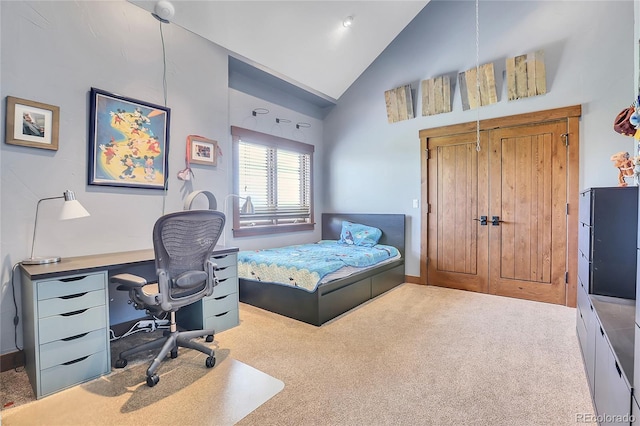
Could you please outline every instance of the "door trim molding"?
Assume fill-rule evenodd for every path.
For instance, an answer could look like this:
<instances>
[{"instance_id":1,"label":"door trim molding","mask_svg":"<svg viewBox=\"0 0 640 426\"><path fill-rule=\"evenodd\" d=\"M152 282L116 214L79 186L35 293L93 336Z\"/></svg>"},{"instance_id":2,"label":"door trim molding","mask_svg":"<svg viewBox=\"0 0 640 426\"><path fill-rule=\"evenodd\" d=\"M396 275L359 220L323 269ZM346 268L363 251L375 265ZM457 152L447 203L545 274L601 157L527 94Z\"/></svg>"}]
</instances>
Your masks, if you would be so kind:
<instances>
[{"instance_id":1,"label":"door trim molding","mask_svg":"<svg viewBox=\"0 0 640 426\"><path fill-rule=\"evenodd\" d=\"M503 127L510 127L520 125L529 125L539 123L566 119L572 117L580 118L581 114L581 105L560 108L502 117L483 120L480 120L480 130L490 130ZM475 132L477 129L477 121L420 130L419 135L421 140L427 137L434 137L445 136L463 133Z\"/></svg>"},{"instance_id":2,"label":"door trim molding","mask_svg":"<svg viewBox=\"0 0 640 426\"><path fill-rule=\"evenodd\" d=\"M566 288L566 306L576 307L577 275L577 227L579 184L579 122L582 111L581 104L559 108L483 120L479 121L480 131L523 125L530 125L561 120L567 120L567 125L569 142L568 146L567 197L569 204L567 219L568 281ZM477 131L478 121L469 122L419 130L421 160L421 197L423 201L423 207L421 211L420 254L420 272L419 283L427 285L428 203L428 192L427 151L429 138L468 133Z\"/></svg>"}]
</instances>

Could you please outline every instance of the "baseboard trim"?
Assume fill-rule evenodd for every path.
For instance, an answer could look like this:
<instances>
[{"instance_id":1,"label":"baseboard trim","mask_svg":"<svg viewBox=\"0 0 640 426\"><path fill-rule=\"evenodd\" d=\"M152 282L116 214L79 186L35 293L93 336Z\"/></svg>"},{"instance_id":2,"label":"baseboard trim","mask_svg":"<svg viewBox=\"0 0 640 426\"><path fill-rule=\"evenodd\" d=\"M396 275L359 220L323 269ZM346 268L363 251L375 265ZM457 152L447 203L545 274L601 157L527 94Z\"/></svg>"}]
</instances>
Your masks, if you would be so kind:
<instances>
[{"instance_id":1,"label":"baseboard trim","mask_svg":"<svg viewBox=\"0 0 640 426\"><path fill-rule=\"evenodd\" d=\"M422 284L420 281L420 277L405 275L405 282L415 284Z\"/></svg>"},{"instance_id":2,"label":"baseboard trim","mask_svg":"<svg viewBox=\"0 0 640 426\"><path fill-rule=\"evenodd\" d=\"M24 358L24 351L16 351L0 355L0 372L5 372L19 367L23 367L25 365Z\"/></svg>"}]
</instances>

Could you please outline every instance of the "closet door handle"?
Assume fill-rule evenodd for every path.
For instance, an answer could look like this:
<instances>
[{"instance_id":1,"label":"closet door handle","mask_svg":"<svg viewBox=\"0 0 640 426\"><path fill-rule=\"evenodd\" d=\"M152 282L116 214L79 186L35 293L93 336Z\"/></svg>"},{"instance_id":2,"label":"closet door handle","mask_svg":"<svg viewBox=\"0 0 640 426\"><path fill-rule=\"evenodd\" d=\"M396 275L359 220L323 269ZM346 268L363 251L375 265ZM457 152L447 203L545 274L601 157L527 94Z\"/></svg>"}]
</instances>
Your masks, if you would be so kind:
<instances>
[{"instance_id":1,"label":"closet door handle","mask_svg":"<svg viewBox=\"0 0 640 426\"><path fill-rule=\"evenodd\" d=\"M499 216L492 216L492 226L499 226L499 223L503 223L504 222L503 220L499 220Z\"/></svg>"},{"instance_id":2,"label":"closet door handle","mask_svg":"<svg viewBox=\"0 0 640 426\"><path fill-rule=\"evenodd\" d=\"M479 221L481 226L486 226L488 222L488 217L486 216L480 216L480 219L476 218L472 219L475 221Z\"/></svg>"}]
</instances>

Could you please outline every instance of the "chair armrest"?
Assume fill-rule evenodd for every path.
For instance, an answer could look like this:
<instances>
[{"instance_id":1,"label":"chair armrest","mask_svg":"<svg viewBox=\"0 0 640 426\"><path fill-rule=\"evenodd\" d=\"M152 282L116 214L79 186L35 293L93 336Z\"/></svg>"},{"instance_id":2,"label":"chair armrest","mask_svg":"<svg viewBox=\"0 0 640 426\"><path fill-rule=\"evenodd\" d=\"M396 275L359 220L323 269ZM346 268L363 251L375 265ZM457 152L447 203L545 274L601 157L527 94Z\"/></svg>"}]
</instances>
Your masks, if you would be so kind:
<instances>
[{"instance_id":1,"label":"chair armrest","mask_svg":"<svg viewBox=\"0 0 640 426\"><path fill-rule=\"evenodd\" d=\"M123 289L130 290L136 288L141 288L148 284L147 280L142 277L127 273L115 275L110 278L110 282L117 284L119 284L118 289Z\"/></svg>"}]
</instances>

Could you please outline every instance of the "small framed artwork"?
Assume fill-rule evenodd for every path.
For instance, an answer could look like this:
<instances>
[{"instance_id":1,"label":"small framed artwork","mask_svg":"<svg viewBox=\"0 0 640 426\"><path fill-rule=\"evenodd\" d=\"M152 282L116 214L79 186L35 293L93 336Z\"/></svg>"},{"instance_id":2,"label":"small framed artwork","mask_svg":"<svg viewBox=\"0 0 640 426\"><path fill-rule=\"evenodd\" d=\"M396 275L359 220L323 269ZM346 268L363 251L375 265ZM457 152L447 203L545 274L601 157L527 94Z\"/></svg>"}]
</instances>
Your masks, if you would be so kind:
<instances>
[{"instance_id":1,"label":"small framed artwork","mask_svg":"<svg viewBox=\"0 0 640 426\"><path fill-rule=\"evenodd\" d=\"M168 173L169 137L170 121L170 108L114 94L91 87L90 96L89 174L88 181L89 185L99 185L132 187L162 190L166 188Z\"/></svg>"},{"instance_id":2,"label":"small framed artwork","mask_svg":"<svg viewBox=\"0 0 640 426\"><path fill-rule=\"evenodd\" d=\"M190 163L213 166L217 166L217 158L218 146L217 141L193 135L189 137L189 159Z\"/></svg>"},{"instance_id":3,"label":"small framed artwork","mask_svg":"<svg viewBox=\"0 0 640 426\"><path fill-rule=\"evenodd\" d=\"M6 101L6 133L5 142L8 144L25 146L51 150L58 150L59 130L59 115L60 111L59 107L38 102L7 96Z\"/></svg>"}]
</instances>

